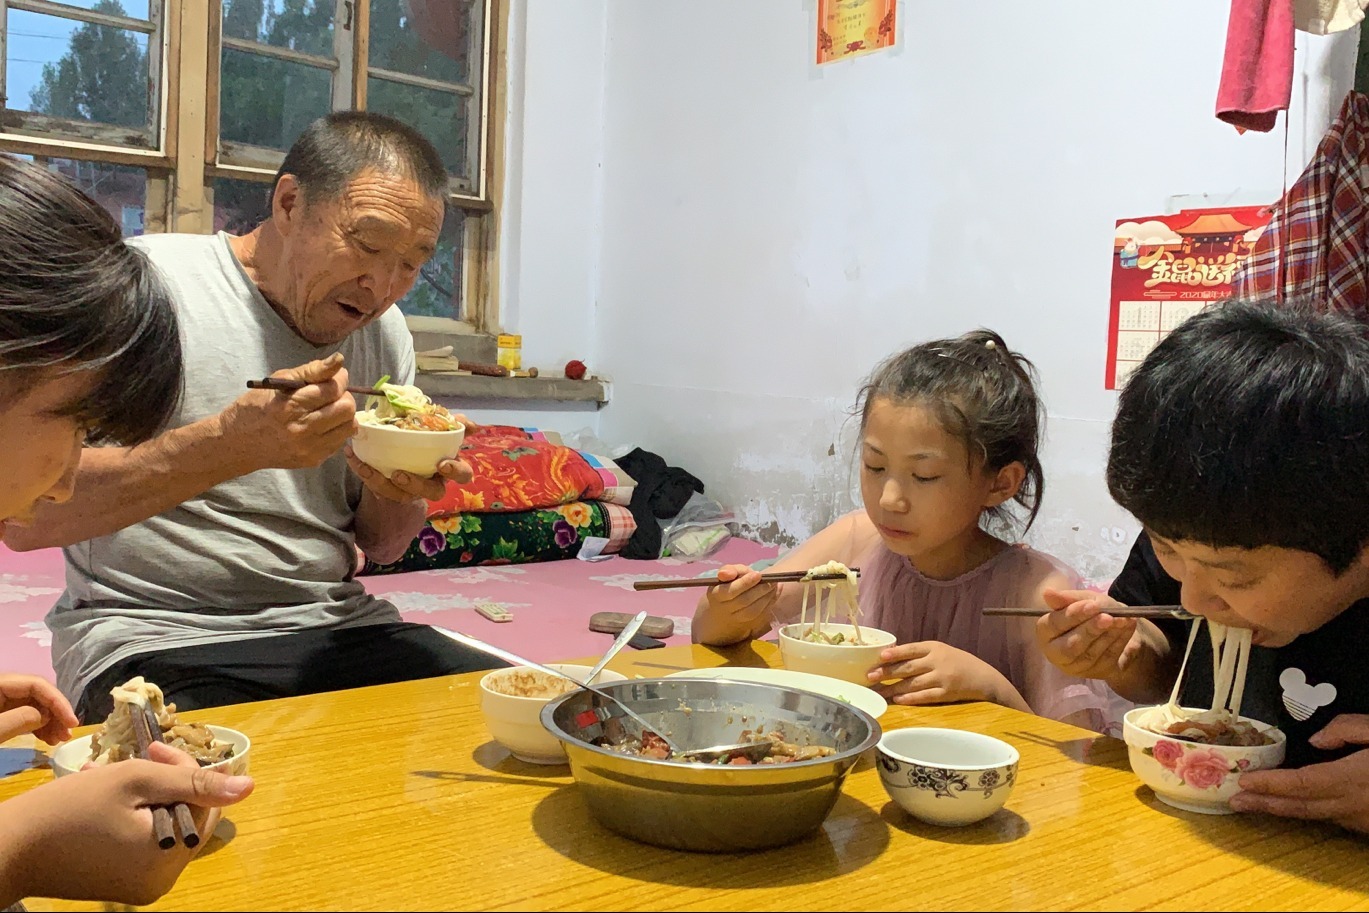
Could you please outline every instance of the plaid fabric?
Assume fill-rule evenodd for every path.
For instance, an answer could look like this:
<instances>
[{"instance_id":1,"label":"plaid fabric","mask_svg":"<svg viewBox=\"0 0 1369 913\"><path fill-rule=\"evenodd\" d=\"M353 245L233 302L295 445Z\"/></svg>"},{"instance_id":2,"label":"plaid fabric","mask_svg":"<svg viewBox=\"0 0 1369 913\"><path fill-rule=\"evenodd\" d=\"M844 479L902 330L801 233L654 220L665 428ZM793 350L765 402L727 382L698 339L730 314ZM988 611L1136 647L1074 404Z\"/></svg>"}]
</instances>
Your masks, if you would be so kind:
<instances>
[{"instance_id":1,"label":"plaid fabric","mask_svg":"<svg viewBox=\"0 0 1369 913\"><path fill-rule=\"evenodd\" d=\"M618 504L603 502L602 507L609 522L608 545L602 550L601 554L618 554L636 530L636 521L629 509Z\"/></svg>"},{"instance_id":2,"label":"plaid fabric","mask_svg":"<svg viewBox=\"0 0 1369 913\"><path fill-rule=\"evenodd\" d=\"M1369 96L1352 91L1306 169L1275 207L1271 221L1233 278L1233 294L1239 297L1287 299L1293 297L1310 297L1318 308L1348 313L1369 323L1369 262L1366 258L1367 206L1365 179L1369 178Z\"/></svg>"}]
</instances>

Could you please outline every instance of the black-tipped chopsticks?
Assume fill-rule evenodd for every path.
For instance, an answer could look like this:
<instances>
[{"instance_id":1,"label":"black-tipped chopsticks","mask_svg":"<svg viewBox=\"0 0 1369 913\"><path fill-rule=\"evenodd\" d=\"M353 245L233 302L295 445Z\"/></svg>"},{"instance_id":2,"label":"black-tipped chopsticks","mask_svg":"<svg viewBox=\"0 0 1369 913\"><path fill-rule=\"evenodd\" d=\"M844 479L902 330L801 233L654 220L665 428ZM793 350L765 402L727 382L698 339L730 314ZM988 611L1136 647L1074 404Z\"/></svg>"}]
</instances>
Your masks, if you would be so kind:
<instances>
[{"instance_id":1,"label":"black-tipped chopsticks","mask_svg":"<svg viewBox=\"0 0 1369 913\"><path fill-rule=\"evenodd\" d=\"M1157 605L1155 606L1126 606L1113 608L1103 607L1103 613L1117 617L1156 618L1174 618L1182 620L1191 620L1197 617L1180 606L1174 605ZM982 610L985 616L1040 616L1050 613L1050 609L1027 607L989 607Z\"/></svg>"},{"instance_id":2,"label":"black-tipped chopsticks","mask_svg":"<svg viewBox=\"0 0 1369 913\"><path fill-rule=\"evenodd\" d=\"M714 577L684 578L662 580L635 581L633 586L636 591L694 587L709 587L727 583ZM762 582L796 582L805 580L820 581L847 579L845 574L822 574L809 577L807 571L792 571L788 572L761 573ZM859 573L859 568L851 568L851 572Z\"/></svg>"},{"instance_id":3,"label":"black-tipped chopsticks","mask_svg":"<svg viewBox=\"0 0 1369 913\"><path fill-rule=\"evenodd\" d=\"M285 392L295 391L310 385L308 382L278 378L269 377L259 380L248 380L245 385L251 389L264 389ZM383 392L374 388L370 388L355 386L349 386L345 389L352 394L367 396L383 396Z\"/></svg>"},{"instance_id":4,"label":"black-tipped chopsticks","mask_svg":"<svg viewBox=\"0 0 1369 913\"><path fill-rule=\"evenodd\" d=\"M159 847L163 849L170 849L176 845L177 840L173 824L173 818L181 833L181 839L187 848L193 848L199 844L201 839L188 806L183 802L178 802L169 807L156 805L152 808L155 831ZM145 704L130 704L129 708L139 757L150 760L150 744L155 741L164 741L160 725L150 707Z\"/></svg>"}]
</instances>

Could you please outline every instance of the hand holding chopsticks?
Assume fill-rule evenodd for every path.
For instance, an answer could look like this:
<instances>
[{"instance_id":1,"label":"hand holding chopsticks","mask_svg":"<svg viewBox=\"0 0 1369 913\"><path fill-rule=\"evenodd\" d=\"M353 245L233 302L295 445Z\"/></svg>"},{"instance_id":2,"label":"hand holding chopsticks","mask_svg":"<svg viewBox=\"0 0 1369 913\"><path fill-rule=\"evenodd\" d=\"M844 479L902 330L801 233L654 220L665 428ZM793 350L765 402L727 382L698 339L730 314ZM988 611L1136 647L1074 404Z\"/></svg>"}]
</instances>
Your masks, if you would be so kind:
<instances>
[{"instance_id":1,"label":"hand holding chopsticks","mask_svg":"<svg viewBox=\"0 0 1369 913\"><path fill-rule=\"evenodd\" d=\"M187 848L193 848L199 844L201 839L188 806L183 802L176 802L169 809L165 806L154 806L152 810L155 830L159 846L163 849L170 849L176 845L176 836L172 824L173 814L176 825L180 830L182 840ZM130 704L129 709L140 758L151 760L150 749L151 743L164 741L159 723L149 706Z\"/></svg>"},{"instance_id":2,"label":"hand holding chopsticks","mask_svg":"<svg viewBox=\"0 0 1369 913\"><path fill-rule=\"evenodd\" d=\"M697 587L709 587L723 585L731 581L721 581L716 576L699 578L682 578L662 580L634 581L633 588L637 591ZM806 578L810 580L833 580L846 579L846 574L825 574L808 577L806 571L761 573L761 583L796 582ZM859 573L859 568L851 568L852 572Z\"/></svg>"}]
</instances>

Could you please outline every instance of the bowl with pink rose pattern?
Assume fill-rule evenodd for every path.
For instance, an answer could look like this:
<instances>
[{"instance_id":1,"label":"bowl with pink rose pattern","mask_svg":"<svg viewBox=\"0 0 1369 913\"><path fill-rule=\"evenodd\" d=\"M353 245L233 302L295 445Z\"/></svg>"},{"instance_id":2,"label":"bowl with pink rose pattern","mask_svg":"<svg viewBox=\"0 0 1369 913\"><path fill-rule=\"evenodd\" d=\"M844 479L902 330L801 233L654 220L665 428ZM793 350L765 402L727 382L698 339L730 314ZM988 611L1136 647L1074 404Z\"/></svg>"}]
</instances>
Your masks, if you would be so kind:
<instances>
[{"instance_id":1,"label":"bowl with pink rose pattern","mask_svg":"<svg viewBox=\"0 0 1369 913\"><path fill-rule=\"evenodd\" d=\"M1175 808L1206 814L1232 814L1228 800L1239 791L1238 779L1244 772L1279 767L1285 758L1286 740L1282 731L1265 723L1245 717L1239 718L1264 732L1272 741L1268 744L1248 746L1206 744L1157 732L1139 725L1138 719L1152 712L1154 708L1147 706L1131 710L1124 717L1124 736L1132 769L1142 782L1153 790L1157 799Z\"/></svg>"}]
</instances>

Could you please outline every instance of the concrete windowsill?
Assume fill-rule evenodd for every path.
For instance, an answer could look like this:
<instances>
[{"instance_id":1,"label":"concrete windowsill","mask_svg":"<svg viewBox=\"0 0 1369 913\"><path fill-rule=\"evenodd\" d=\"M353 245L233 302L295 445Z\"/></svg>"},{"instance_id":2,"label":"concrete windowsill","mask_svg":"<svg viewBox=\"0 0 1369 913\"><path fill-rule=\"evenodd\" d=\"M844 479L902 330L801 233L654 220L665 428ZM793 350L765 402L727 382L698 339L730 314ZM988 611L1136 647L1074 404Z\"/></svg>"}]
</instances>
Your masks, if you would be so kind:
<instances>
[{"instance_id":1,"label":"concrete windowsill","mask_svg":"<svg viewBox=\"0 0 1369 913\"><path fill-rule=\"evenodd\" d=\"M492 377L481 375L427 373L419 371L417 382L424 392L435 399L454 397L473 399L555 402L573 402L603 404L609 401L609 384L596 379L573 380L563 377Z\"/></svg>"}]
</instances>

